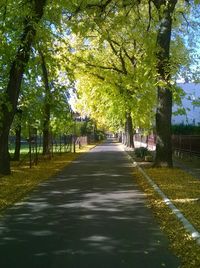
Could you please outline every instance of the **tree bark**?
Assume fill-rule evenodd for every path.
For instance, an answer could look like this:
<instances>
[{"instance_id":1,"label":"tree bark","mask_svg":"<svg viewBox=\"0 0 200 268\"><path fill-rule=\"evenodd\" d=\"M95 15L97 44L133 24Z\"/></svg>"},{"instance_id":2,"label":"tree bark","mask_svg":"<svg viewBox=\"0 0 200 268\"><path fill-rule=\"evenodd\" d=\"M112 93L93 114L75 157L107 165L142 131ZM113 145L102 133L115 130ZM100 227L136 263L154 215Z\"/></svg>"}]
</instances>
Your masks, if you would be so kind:
<instances>
[{"instance_id":1,"label":"tree bark","mask_svg":"<svg viewBox=\"0 0 200 268\"><path fill-rule=\"evenodd\" d=\"M21 124L22 114L22 110L18 109L16 113L16 114L18 117L18 121L15 131L15 150L14 155L12 160L14 161L18 161L20 160L20 156L21 140Z\"/></svg>"},{"instance_id":2,"label":"tree bark","mask_svg":"<svg viewBox=\"0 0 200 268\"><path fill-rule=\"evenodd\" d=\"M132 119L131 114L129 111L126 116L126 143L127 147L134 148L133 135L133 130Z\"/></svg>"},{"instance_id":3,"label":"tree bark","mask_svg":"<svg viewBox=\"0 0 200 268\"><path fill-rule=\"evenodd\" d=\"M172 155L171 132L171 126L172 104L172 93L170 87L170 65L169 61L170 55L170 47L172 24L172 17L177 1L178 0L169 0L171 1L163 0L153 0L159 15L159 27L157 37L157 64L158 78L162 83L162 85L159 85L157 89L157 99L156 122L156 132L157 138L156 145L156 149L155 166L162 166L171 167L173 166Z\"/></svg>"},{"instance_id":4,"label":"tree bark","mask_svg":"<svg viewBox=\"0 0 200 268\"><path fill-rule=\"evenodd\" d=\"M46 0L32 0L33 13L31 16L27 17L24 23L24 30L21 38L20 45L16 53L15 59L13 61L11 65L7 87L5 90L6 103L2 104L0 108L1 112L0 125L0 173L4 175L10 174L10 159L8 149L8 138L10 129L16 110L19 95L23 76L26 66L28 62L31 49L31 45L33 41L36 34L35 24L39 22L43 15Z\"/></svg>"},{"instance_id":5,"label":"tree bark","mask_svg":"<svg viewBox=\"0 0 200 268\"><path fill-rule=\"evenodd\" d=\"M45 88L44 107L43 122L43 155L50 155L50 144L51 146L50 139L50 122L51 104L51 95L48 77L48 73L44 55L43 54L40 50L40 52L41 62L43 75L43 79Z\"/></svg>"}]
</instances>

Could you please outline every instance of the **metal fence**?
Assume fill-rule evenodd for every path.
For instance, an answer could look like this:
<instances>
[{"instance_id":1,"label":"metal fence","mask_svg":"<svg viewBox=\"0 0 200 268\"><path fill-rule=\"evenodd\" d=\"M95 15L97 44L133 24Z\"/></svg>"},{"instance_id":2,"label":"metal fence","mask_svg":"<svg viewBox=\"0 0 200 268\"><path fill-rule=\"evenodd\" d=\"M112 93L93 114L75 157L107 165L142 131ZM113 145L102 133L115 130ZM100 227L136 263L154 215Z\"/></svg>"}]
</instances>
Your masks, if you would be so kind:
<instances>
[{"instance_id":1,"label":"metal fence","mask_svg":"<svg viewBox=\"0 0 200 268\"><path fill-rule=\"evenodd\" d=\"M182 153L187 153L191 155L193 155L200 156L200 135L172 135L172 147L174 152L178 155ZM134 143L140 147L146 147L151 150L155 150L156 146L156 135L147 135L147 136L139 134L135 134L134 137Z\"/></svg>"},{"instance_id":2,"label":"metal fence","mask_svg":"<svg viewBox=\"0 0 200 268\"><path fill-rule=\"evenodd\" d=\"M177 154L184 153L188 153L191 155L193 155L200 156L200 135L172 135L172 143L173 149Z\"/></svg>"},{"instance_id":3,"label":"metal fence","mask_svg":"<svg viewBox=\"0 0 200 268\"><path fill-rule=\"evenodd\" d=\"M50 144L49 148L49 152L46 156L47 158L51 158L54 154L70 152L76 152L76 148L80 148L88 144L88 138L85 136L77 137L79 136L69 135L58 135L56 136L51 136ZM29 137L31 138L21 140L20 157L19 165L27 161L28 159L30 168L33 166L31 165L37 165L40 156L42 156L42 152L43 148L42 145L43 141L41 135L36 135L34 136ZM11 154L11 160L15 149L15 137L10 137L9 140L9 151Z\"/></svg>"}]
</instances>

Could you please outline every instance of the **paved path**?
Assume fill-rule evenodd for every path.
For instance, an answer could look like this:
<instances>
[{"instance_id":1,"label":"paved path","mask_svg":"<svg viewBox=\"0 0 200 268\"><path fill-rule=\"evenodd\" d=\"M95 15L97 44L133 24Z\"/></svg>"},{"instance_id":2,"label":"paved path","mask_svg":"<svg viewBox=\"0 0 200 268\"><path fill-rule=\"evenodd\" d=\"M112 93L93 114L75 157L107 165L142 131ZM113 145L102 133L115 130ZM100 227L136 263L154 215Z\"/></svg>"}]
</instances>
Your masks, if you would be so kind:
<instances>
[{"instance_id":1,"label":"paved path","mask_svg":"<svg viewBox=\"0 0 200 268\"><path fill-rule=\"evenodd\" d=\"M54 178L42 184L22 202L7 210L7 214L0 222L0 267L5 268L129 268L151 268L166 267L173 268L178 267L178 260L168 251L166 239L160 231L152 216L151 212L146 206L144 195L138 188L134 181L131 166L120 146L115 143L106 143L95 148L81 157Z\"/></svg>"}]
</instances>

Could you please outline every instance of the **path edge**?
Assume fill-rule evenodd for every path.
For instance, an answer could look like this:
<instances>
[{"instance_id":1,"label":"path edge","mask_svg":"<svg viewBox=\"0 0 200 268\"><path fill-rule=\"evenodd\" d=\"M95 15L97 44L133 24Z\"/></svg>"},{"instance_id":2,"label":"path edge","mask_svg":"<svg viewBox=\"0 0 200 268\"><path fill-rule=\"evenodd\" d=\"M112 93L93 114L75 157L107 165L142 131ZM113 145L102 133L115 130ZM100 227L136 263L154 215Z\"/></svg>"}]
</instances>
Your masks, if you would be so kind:
<instances>
[{"instance_id":1,"label":"path edge","mask_svg":"<svg viewBox=\"0 0 200 268\"><path fill-rule=\"evenodd\" d=\"M181 222L185 230L191 235L192 239L196 241L196 242L200 247L200 232L197 231L197 230L187 219L181 212L172 202L164 193L159 187L153 180L154 179L150 178L144 170L138 164L128 153L125 149L124 146L121 145L121 146L126 154L128 158L131 162L133 166L133 167L137 167L139 171L144 177L147 181L150 186L157 192L162 199L162 200L170 209L176 217L177 218L179 222Z\"/></svg>"}]
</instances>

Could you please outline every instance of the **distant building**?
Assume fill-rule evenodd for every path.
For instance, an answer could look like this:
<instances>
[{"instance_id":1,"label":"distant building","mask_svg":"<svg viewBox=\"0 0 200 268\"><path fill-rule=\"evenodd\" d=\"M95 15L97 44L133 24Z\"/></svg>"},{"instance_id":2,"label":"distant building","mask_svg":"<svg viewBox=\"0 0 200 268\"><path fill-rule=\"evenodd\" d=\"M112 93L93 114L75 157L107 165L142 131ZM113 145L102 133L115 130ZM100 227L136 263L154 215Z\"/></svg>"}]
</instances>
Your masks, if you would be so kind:
<instances>
[{"instance_id":1,"label":"distant building","mask_svg":"<svg viewBox=\"0 0 200 268\"><path fill-rule=\"evenodd\" d=\"M200 84L190 83L178 83L178 87L179 86L184 90L185 94L185 95L182 99L182 107L180 107L176 105L173 106L173 112L175 112L180 108L184 108L186 113L187 114L181 114L173 115L172 118L172 123L173 125L177 124L181 124L188 125L188 124L193 125L200 125L200 105L198 105L198 103L200 104Z\"/></svg>"}]
</instances>

